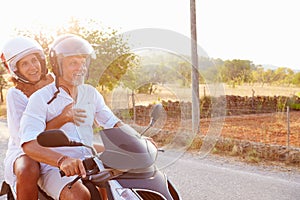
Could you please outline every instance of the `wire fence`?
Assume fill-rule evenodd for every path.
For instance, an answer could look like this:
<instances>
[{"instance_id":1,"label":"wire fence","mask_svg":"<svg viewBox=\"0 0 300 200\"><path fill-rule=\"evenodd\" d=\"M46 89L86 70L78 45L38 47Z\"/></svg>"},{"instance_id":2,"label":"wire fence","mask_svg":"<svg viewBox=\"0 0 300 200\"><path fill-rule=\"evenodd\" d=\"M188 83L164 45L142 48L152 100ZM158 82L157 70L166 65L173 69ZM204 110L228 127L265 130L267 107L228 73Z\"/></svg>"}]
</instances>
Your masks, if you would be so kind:
<instances>
[{"instance_id":1,"label":"wire fence","mask_svg":"<svg viewBox=\"0 0 300 200\"><path fill-rule=\"evenodd\" d=\"M227 108L226 113L242 113L240 114L226 116L220 131L221 132L220 137L257 142L266 144L287 146L288 147L300 147L300 111L291 111L288 109L282 112L270 112L241 109L229 110ZM134 115L133 109L118 111L120 118L130 120L136 119L135 123L145 126L149 120L149 113L152 106L136 106ZM182 120L182 111L175 108L181 105L174 103L173 108L169 106L165 107L167 114L167 119L165 120L165 124L162 129L173 131L179 128ZM210 127L212 119L210 116L203 114L200 120L200 135L205 135ZM187 130L191 131L190 127L186 127ZM245 113L251 113L253 114L242 114Z\"/></svg>"},{"instance_id":2,"label":"wire fence","mask_svg":"<svg viewBox=\"0 0 300 200\"><path fill-rule=\"evenodd\" d=\"M111 106L115 114L127 123L141 128L147 126L150 120L149 114L153 104L157 102L162 103L167 116L159 126L154 126L161 131L150 132L150 136L161 146L170 146L174 148L197 151L201 153L204 146L208 146L209 152L225 153L242 157L259 158L265 160L286 161L300 165L300 111L293 108L287 109L288 105L296 105L300 104L300 99L295 97L277 96L248 96L228 95L222 96L223 100L219 101L219 96L212 97L208 96L201 96L199 108L200 114L199 133L194 134L192 128L192 104L189 96L182 91L174 94L182 94L180 95L167 95L167 90L162 89L153 95L141 94L135 94L122 90L114 92L111 98L113 100ZM207 142L207 136L211 136L217 142ZM214 115L213 110L218 111L218 108L223 115ZM218 116L225 118L217 123L212 124L218 120ZM215 106L211 106L216 102L221 102ZM132 102L136 102L134 107ZM174 92L176 88L172 88Z\"/></svg>"},{"instance_id":3,"label":"wire fence","mask_svg":"<svg viewBox=\"0 0 300 200\"><path fill-rule=\"evenodd\" d=\"M221 135L224 137L237 139L242 140L246 140L268 144L276 145L280 145L290 147L300 147L300 111L287 111L283 112L261 113L232 116L227 116L225 120ZM202 127L205 133L205 122Z\"/></svg>"}]
</instances>

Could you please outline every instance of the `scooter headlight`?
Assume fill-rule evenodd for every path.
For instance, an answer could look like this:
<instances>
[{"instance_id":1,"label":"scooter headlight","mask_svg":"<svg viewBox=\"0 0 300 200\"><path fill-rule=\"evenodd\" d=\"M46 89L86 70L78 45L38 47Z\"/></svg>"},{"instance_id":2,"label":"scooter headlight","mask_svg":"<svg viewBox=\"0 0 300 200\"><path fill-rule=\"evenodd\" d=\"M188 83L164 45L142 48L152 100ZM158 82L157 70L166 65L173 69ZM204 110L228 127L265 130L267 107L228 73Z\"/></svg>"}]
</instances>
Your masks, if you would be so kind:
<instances>
[{"instance_id":1,"label":"scooter headlight","mask_svg":"<svg viewBox=\"0 0 300 200\"><path fill-rule=\"evenodd\" d=\"M140 200L132 190L127 188L117 188L116 191L118 194L120 198L120 199L125 200Z\"/></svg>"}]
</instances>

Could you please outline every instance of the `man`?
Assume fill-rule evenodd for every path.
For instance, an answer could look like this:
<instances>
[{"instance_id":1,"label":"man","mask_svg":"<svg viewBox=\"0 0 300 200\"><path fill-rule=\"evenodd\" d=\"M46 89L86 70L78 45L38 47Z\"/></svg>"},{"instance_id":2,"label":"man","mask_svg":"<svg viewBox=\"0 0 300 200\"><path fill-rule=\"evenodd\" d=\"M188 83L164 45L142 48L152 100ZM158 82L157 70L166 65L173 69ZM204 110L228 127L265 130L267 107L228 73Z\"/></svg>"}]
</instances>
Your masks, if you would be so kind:
<instances>
[{"instance_id":1,"label":"man","mask_svg":"<svg viewBox=\"0 0 300 200\"><path fill-rule=\"evenodd\" d=\"M40 187L55 199L82 199L90 199L90 194L87 188L78 180L70 190L66 185L73 180L75 175L79 175L85 177L86 173L82 161L83 158L91 155L90 150L84 147L78 147L70 148L66 147L52 148L45 148L38 145L36 138L39 133L46 129L46 123L55 119L55 126L61 128L71 140L84 143L91 146L93 138L93 127L94 119L97 123L105 128L111 128L120 125L120 121L106 105L102 96L95 88L89 85L83 84L84 79L92 57L94 53L91 45L87 41L80 37L72 34L66 34L56 39L51 46L50 51L50 62L55 78L55 82L43 88L32 95L29 101L21 121L21 131L22 135L21 140L22 147L25 153L35 160L41 163L41 176L39 182ZM84 112L85 117L83 122L77 123L70 122L64 117L60 115L64 108L70 104L74 104L74 112ZM60 176L59 170L61 170L66 174L65 178Z\"/></svg>"}]
</instances>

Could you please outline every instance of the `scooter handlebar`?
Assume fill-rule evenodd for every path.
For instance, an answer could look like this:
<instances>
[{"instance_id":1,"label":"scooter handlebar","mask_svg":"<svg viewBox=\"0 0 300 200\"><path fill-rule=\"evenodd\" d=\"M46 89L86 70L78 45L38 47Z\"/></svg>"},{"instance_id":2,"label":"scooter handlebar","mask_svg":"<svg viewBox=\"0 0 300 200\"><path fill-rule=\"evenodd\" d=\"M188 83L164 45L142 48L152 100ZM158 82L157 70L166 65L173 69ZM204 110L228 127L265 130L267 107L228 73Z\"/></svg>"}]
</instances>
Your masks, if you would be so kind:
<instances>
[{"instance_id":1,"label":"scooter handlebar","mask_svg":"<svg viewBox=\"0 0 300 200\"><path fill-rule=\"evenodd\" d=\"M59 170L60 176L63 177L65 176L65 173L61 170Z\"/></svg>"}]
</instances>

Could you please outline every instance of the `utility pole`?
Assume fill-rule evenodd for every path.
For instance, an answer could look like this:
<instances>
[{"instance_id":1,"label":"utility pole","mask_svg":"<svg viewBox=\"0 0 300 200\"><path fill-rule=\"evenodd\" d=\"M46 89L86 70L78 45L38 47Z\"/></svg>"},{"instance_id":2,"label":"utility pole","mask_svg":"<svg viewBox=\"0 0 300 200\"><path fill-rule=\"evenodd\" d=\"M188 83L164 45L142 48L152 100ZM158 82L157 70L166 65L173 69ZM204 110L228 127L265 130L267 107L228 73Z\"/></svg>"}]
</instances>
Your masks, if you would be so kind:
<instances>
[{"instance_id":1,"label":"utility pole","mask_svg":"<svg viewBox=\"0 0 300 200\"><path fill-rule=\"evenodd\" d=\"M195 0L190 0L190 10L191 30L191 50L192 70L192 120L192 125L193 133L195 134L199 133L200 129L200 123L199 125L200 119L200 113L199 102L200 104L199 95L199 73L198 68L199 70L198 63L197 42L196 20L196 9Z\"/></svg>"}]
</instances>

